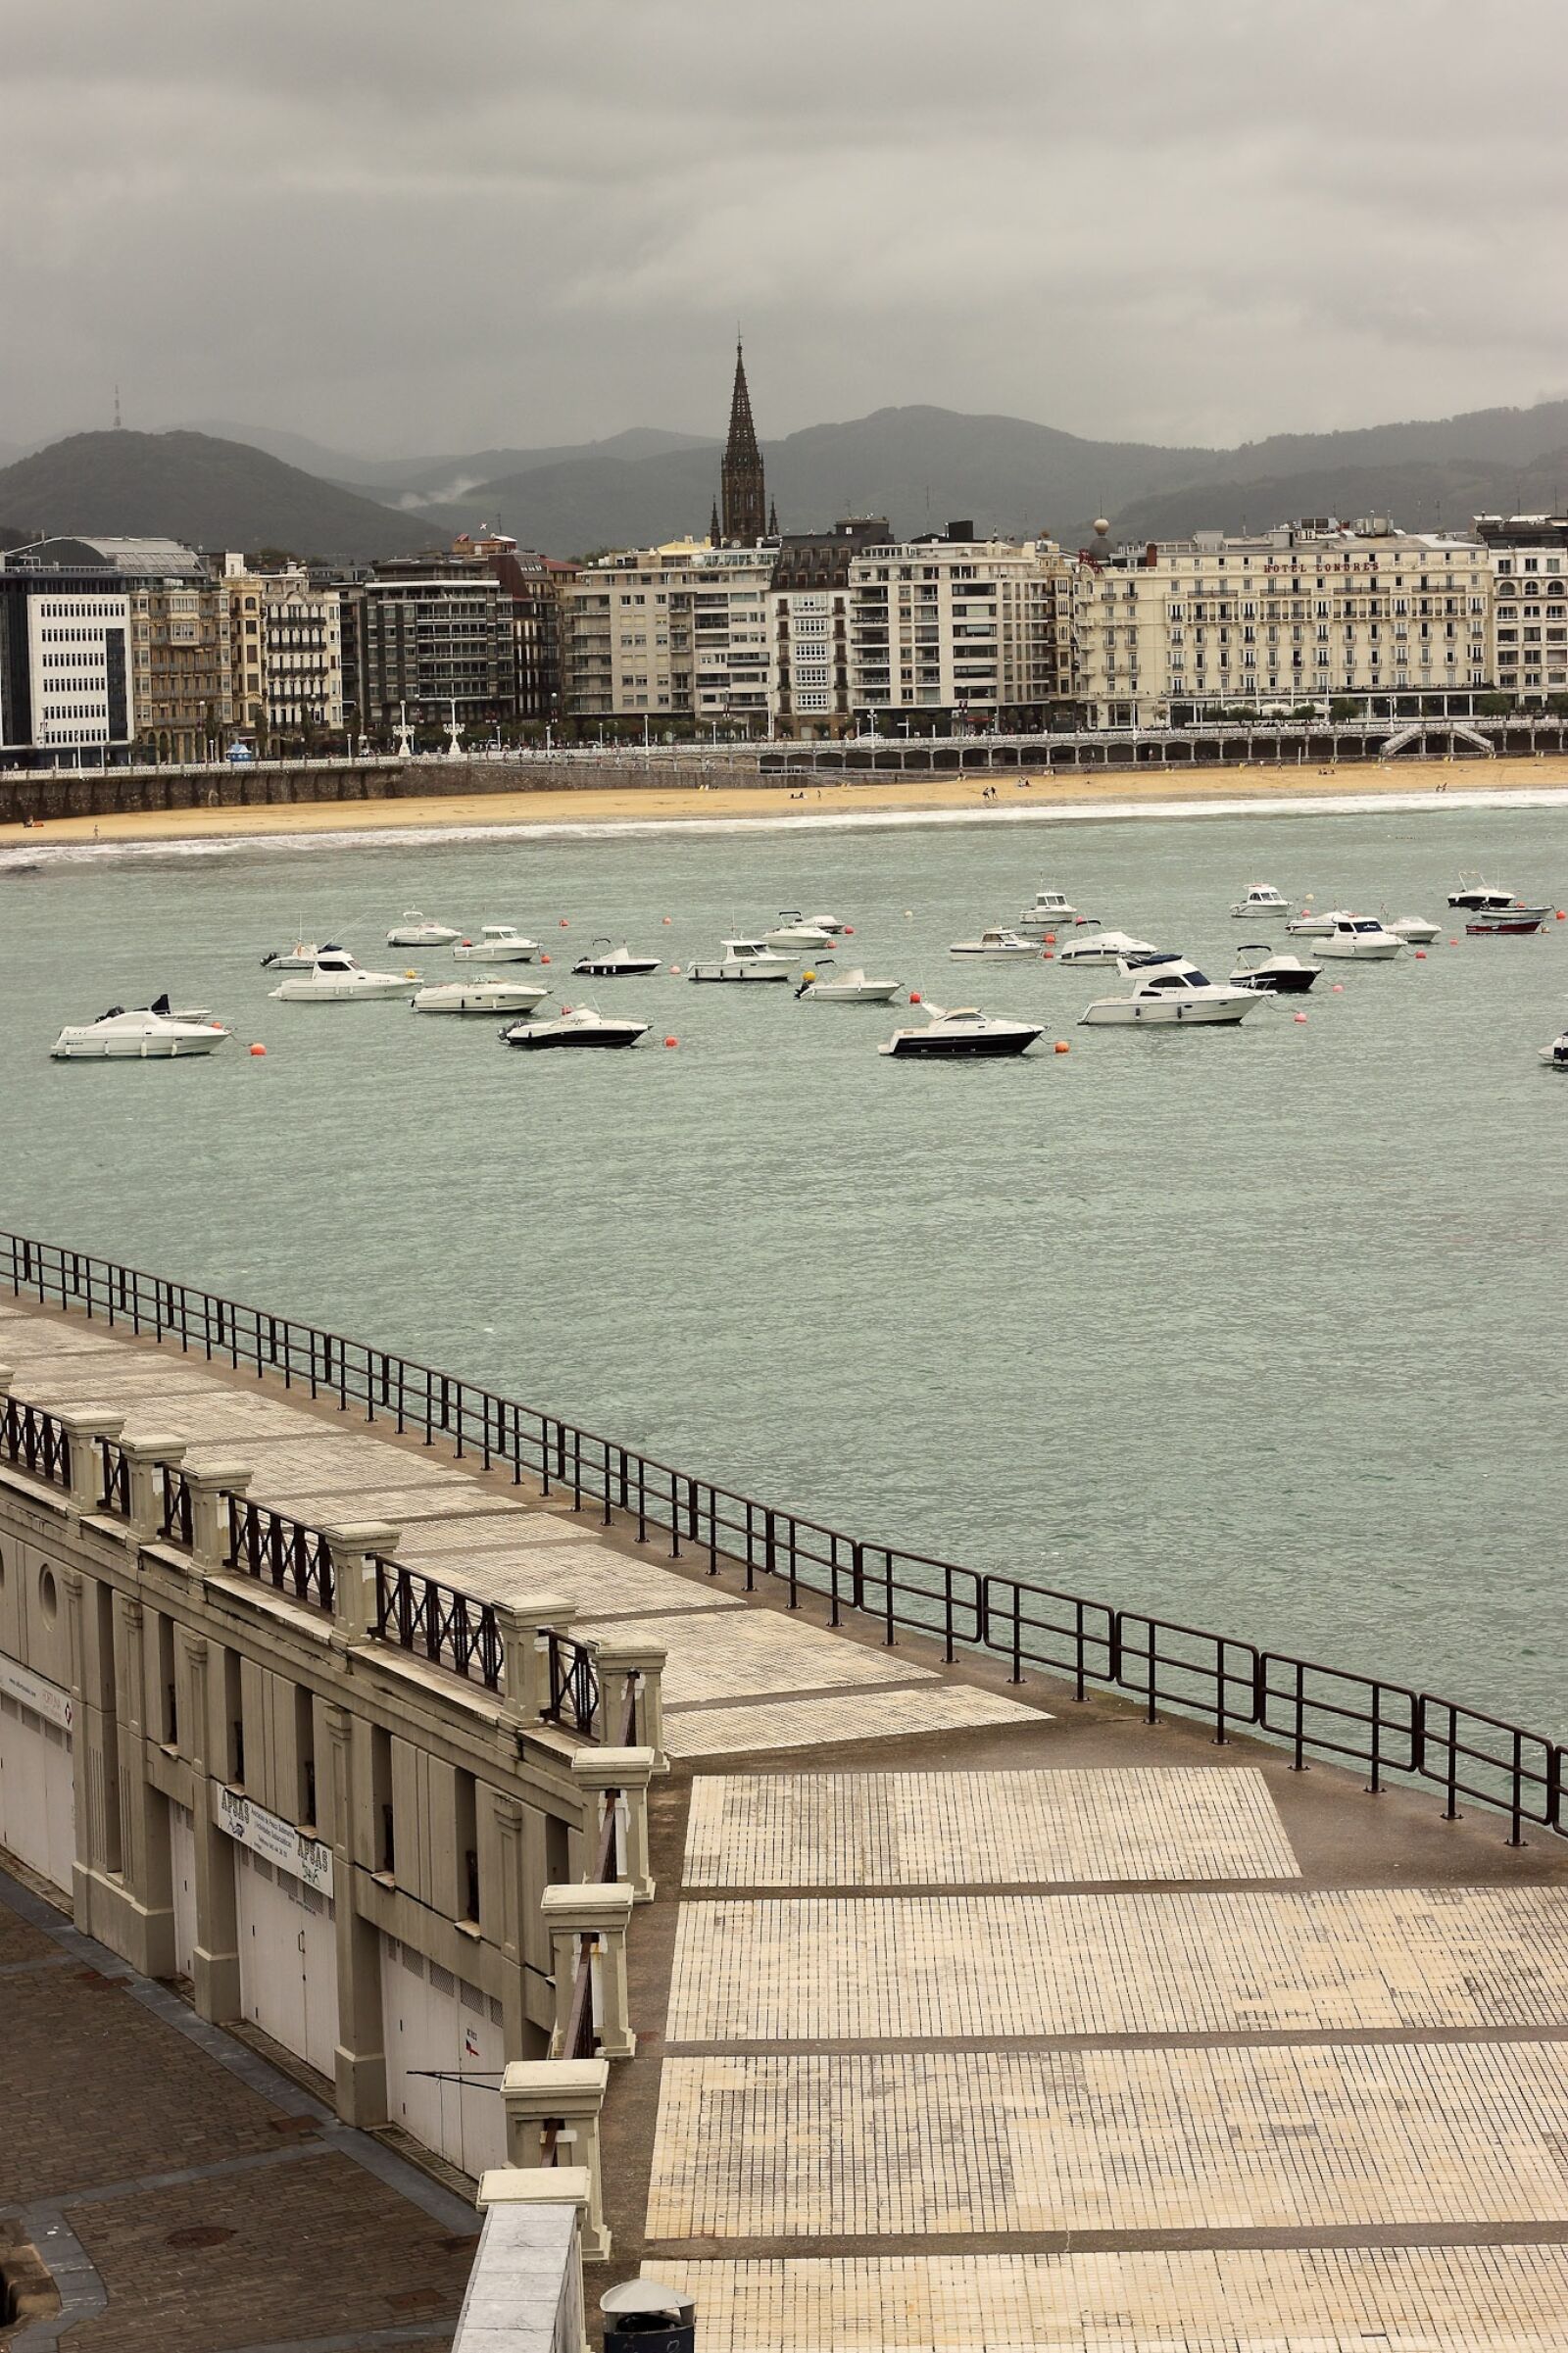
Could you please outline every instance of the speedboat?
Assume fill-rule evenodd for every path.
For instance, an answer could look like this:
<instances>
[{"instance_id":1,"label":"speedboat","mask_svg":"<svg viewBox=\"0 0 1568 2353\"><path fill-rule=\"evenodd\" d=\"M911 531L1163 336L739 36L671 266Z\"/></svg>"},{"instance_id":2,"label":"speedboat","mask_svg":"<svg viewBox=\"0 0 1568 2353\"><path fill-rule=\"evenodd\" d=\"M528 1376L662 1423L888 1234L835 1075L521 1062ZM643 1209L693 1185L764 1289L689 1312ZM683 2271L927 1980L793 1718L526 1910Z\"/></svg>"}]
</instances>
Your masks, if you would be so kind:
<instances>
[{"instance_id":1,"label":"speedboat","mask_svg":"<svg viewBox=\"0 0 1568 2353\"><path fill-rule=\"evenodd\" d=\"M513 980L490 974L420 987L411 1001L415 1012L466 1014L500 1014L528 1012L549 995L549 986L540 982Z\"/></svg>"},{"instance_id":2,"label":"speedboat","mask_svg":"<svg viewBox=\"0 0 1568 2353\"><path fill-rule=\"evenodd\" d=\"M634 956L624 942L614 947L607 936L595 941L588 953L573 965L572 972L579 976L608 977L643 976L653 973L660 968L661 958Z\"/></svg>"},{"instance_id":3,"label":"speedboat","mask_svg":"<svg viewBox=\"0 0 1568 2353\"><path fill-rule=\"evenodd\" d=\"M325 954L342 953L339 944L331 943L313 944L298 942L286 950L270 952L261 959L262 967L282 971L295 970L307 971L313 969L318 957Z\"/></svg>"},{"instance_id":4,"label":"speedboat","mask_svg":"<svg viewBox=\"0 0 1568 2353\"><path fill-rule=\"evenodd\" d=\"M1479 908L1470 913L1465 925L1467 936L1511 935L1522 936L1538 932L1550 910L1545 907L1527 907L1516 902L1506 906Z\"/></svg>"},{"instance_id":5,"label":"speedboat","mask_svg":"<svg viewBox=\"0 0 1568 2353\"><path fill-rule=\"evenodd\" d=\"M1245 944L1238 952L1239 962L1230 977L1233 986L1270 994L1298 994L1307 992L1321 975L1321 965L1301 959L1289 953L1274 953L1268 943ZM1250 957L1259 959L1250 962L1244 960Z\"/></svg>"},{"instance_id":6,"label":"speedboat","mask_svg":"<svg viewBox=\"0 0 1568 2353\"><path fill-rule=\"evenodd\" d=\"M513 925L484 925L477 941L443 932L441 936L458 940L452 951L455 960L477 960L485 962L529 961L539 953L539 943L521 936Z\"/></svg>"},{"instance_id":7,"label":"speedboat","mask_svg":"<svg viewBox=\"0 0 1568 2353\"><path fill-rule=\"evenodd\" d=\"M1040 1027L989 1016L974 1007L946 1010L929 1003L925 1008L929 1018L924 1026L900 1029L877 1050L882 1054L895 1056L960 1057L995 1056L1023 1054L1042 1033Z\"/></svg>"},{"instance_id":8,"label":"speedboat","mask_svg":"<svg viewBox=\"0 0 1568 2353\"><path fill-rule=\"evenodd\" d=\"M780 924L764 935L765 944L776 951L791 949L816 951L827 947L831 935L827 929L804 918L798 909L780 909Z\"/></svg>"},{"instance_id":9,"label":"speedboat","mask_svg":"<svg viewBox=\"0 0 1568 2353\"><path fill-rule=\"evenodd\" d=\"M1081 1025L1183 1024L1202 1025L1238 1023L1259 1007L1264 999L1254 989L1214 984L1193 963L1176 952L1155 952L1152 955L1123 957L1120 968L1133 984L1129 995L1093 1002L1080 1018Z\"/></svg>"},{"instance_id":10,"label":"speedboat","mask_svg":"<svg viewBox=\"0 0 1568 2353\"><path fill-rule=\"evenodd\" d=\"M809 928L835 936L844 932L847 927L843 920L831 914L810 914L803 919Z\"/></svg>"},{"instance_id":11,"label":"speedboat","mask_svg":"<svg viewBox=\"0 0 1568 2353\"><path fill-rule=\"evenodd\" d=\"M401 975L365 969L346 950L322 954L310 974L287 977L269 995L283 1002L339 1002L360 999L379 999L411 995L411 984L418 984L422 976L412 970Z\"/></svg>"},{"instance_id":12,"label":"speedboat","mask_svg":"<svg viewBox=\"0 0 1568 2353\"><path fill-rule=\"evenodd\" d=\"M1290 911L1289 904L1275 887L1267 884L1256 883L1250 885L1244 901L1232 905L1230 911L1235 919L1251 915L1266 917L1287 917Z\"/></svg>"},{"instance_id":13,"label":"speedboat","mask_svg":"<svg viewBox=\"0 0 1568 2353\"><path fill-rule=\"evenodd\" d=\"M984 931L978 940L951 944L949 953L953 955L1000 959L1025 957L1040 960L1039 945L1010 929L995 928Z\"/></svg>"},{"instance_id":14,"label":"speedboat","mask_svg":"<svg viewBox=\"0 0 1568 2353\"><path fill-rule=\"evenodd\" d=\"M1117 965L1124 956L1154 953L1153 945L1117 930L1102 930L1068 944L1056 952L1056 960L1061 964Z\"/></svg>"},{"instance_id":15,"label":"speedboat","mask_svg":"<svg viewBox=\"0 0 1568 2353\"><path fill-rule=\"evenodd\" d=\"M1389 929L1378 919L1345 911L1334 914L1331 930L1320 939L1315 953L1320 956L1360 960L1387 960L1400 954L1408 944L1402 936Z\"/></svg>"},{"instance_id":16,"label":"speedboat","mask_svg":"<svg viewBox=\"0 0 1568 2353\"><path fill-rule=\"evenodd\" d=\"M1447 896L1447 905L1452 908L1471 911L1505 907L1517 903L1517 895L1511 890L1488 884L1479 880L1461 877L1460 888Z\"/></svg>"},{"instance_id":17,"label":"speedboat","mask_svg":"<svg viewBox=\"0 0 1568 2353\"><path fill-rule=\"evenodd\" d=\"M719 961L692 963L686 974L690 981L736 982L788 981L798 956L782 956L761 939L737 939L723 940L724 957Z\"/></svg>"},{"instance_id":18,"label":"speedboat","mask_svg":"<svg viewBox=\"0 0 1568 2353\"><path fill-rule=\"evenodd\" d=\"M1061 892L1043 889L1037 891L1033 904L1021 913L1015 928L1042 938L1046 931L1073 922L1077 917L1077 909Z\"/></svg>"},{"instance_id":19,"label":"speedboat","mask_svg":"<svg viewBox=\"0 0 1568 2353\"><path fill-rule=\"evenodd\" d=\"M386 945L425 947L448 945L459 941L464 936L457 929L434 922L416 908L404 909L399 923L386 934Z\"/></svg>"},{"instance_id":20,"label":"speedboat","mask_svg":"<svg viewBox=\"0 0 1568 2353\"><path fill-rule=\"evenodd\" d=\"M1386 927L1413 945L1427 945L1441 937L1441 926L1424 918L1407 915L1387 921Z\"/></svg>"},{"instance_id":21,"label":"speedboat","mask_svg":"<svg viewBox=\"0 0 1568 2353\"><path fill-rule=\"evenodd\" d=\"M891 1000L902 984L897 981L870 980L862 967L856 966L842 972L832 971L825 976L817 969L808 969L795 993L797 998L829 1002L885 1004ZM831 965L833 958L820 958L819 963L824 966Z\"/></svg>"},{"instance_id":22,"label":"speedboat","mask_svg":"<svg viewBox=\"0 0 1568 2353\"><path fill-rule=\"evenodd\" d=\"M1287 933L1294 936L1316 938L1327 937L1345 910L1325 910L1313 911L1304 909L1301 913L1287 920L1286 927Z\"/></svg>"},{"instance_id":23,"label":"speedboat","mask_svg":"<svg viewBox=\"0 0 1568 2353\"><path fill-rule=\"evenodd\" d=\"M504 1044L522 1050L542 1050L560 1048L607 1049L633 1047L648 1033L649 1023L603 1016L594 1008L579 1006L547 1021L524 1021L500 1032Z\"/></svg>"},{"instance_id":24,"label":"speedboat","mask_svg":"<svg viewBox=\"0 0 1568 2353\"><path fill-rule=\"evenodd\" d=\"M1568 1075L1568 1031L1559 1035L1550 1046L1538 1049L1541 1060L1549 1067Z\"/></svg>"},{"instance_id":25,"label":"speedboat","mask_svg":"<svg viewBox=\"0 0 1568 2353\"><path fill-rule=\"evenodd\" d=\"M229 1031L206 1018L171 1011L167 996L161 996L150 1008L127 1009L114 1005L90 1024L64 1027L51 1051L53 1058L172 1058L210 1054L228 1037Z\"/></svg>"}]
</instances>

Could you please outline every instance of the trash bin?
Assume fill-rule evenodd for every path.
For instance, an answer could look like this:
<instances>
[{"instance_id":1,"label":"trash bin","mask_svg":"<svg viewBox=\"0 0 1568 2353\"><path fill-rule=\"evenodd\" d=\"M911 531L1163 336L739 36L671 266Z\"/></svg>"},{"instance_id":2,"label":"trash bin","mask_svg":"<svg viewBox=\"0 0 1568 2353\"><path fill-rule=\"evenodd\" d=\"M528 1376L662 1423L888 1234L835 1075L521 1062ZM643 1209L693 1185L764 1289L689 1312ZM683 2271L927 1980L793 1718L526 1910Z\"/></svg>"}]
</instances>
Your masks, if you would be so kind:
<instances>
[{"instance_id":1,"label":"trash bin","mask_svg":"<svg viewBox=\"0 0 1568 2353\"><path fill-rule=\"evenodd\" d=\"M655 2279L631 2279L608 2291L600 2303L605 2322L604 2353L696 2353L695 2302Z\"/></svg>"}]
</instances>

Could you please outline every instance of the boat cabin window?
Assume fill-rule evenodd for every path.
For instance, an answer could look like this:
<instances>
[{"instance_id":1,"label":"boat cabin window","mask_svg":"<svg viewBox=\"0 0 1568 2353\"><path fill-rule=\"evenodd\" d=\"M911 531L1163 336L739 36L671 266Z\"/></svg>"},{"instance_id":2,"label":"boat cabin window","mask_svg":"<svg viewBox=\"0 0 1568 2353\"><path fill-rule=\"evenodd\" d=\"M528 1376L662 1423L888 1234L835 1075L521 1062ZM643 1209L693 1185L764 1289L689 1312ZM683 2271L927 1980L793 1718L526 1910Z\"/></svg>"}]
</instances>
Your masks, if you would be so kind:
<instances>
[{"instance_id":1,"label":"boat cabin window","mask_svg":"<svg viewBox=\"0 0 1568 2353\"><path fill-rule=\"evenodd\" d=\"M1373 933L1381 931L1382 927L1381 922L1375 919L1364 919L1356 922L1348 927L1359 933Z\"/></svg>"}]
</instances>

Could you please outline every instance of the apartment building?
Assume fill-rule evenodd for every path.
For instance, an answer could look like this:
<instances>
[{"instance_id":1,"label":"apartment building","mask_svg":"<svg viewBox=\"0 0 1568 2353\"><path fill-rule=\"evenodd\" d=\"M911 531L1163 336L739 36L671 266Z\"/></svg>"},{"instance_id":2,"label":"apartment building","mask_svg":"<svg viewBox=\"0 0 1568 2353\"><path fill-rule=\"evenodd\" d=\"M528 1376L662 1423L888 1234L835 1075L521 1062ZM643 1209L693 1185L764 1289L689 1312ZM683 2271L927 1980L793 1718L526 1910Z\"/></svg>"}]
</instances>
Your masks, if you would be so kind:
<instances>
[{"instance_id":1,"label":"apartment building","mask_svg":"<svg viewBox=\"0 0 1568 2353\"><path fill-rule=\"evenodd\" d=\"M354 669L344 680L343 697L357 706L361 726L395 727L401 711L467 726L514 714L515 677L510 599L492 570L474 555L396 558L377 565L368 578L339 593L355 607L351 623L339 633L351 645Z\"/></svg>"},{"instance_id":2,"label":"apartment building","mask_svg":"<svg viewBox=\"0 0 1568 2353\"><path fill-rule=\"evenodd\" d=\"M1498 689L1514 694L1523 704L1543 704L1568 690L1568 518L1539 515L1476 517L1476 533L1489 555L1492 577L1491 611L1493 674Z\"/></svg>"},{"instance_id":3,"label":"apartment building","mask_svg":"<svg viewBox=\"0 0 1568 2353\"><path fill-rule=\"evenodd\" d=\"M452 544L454 556L473 556L495 574L510 601L516 717L535 722L558 719L563 710L563 600L579 567L521 549L509 535L493 532L474 538L464 533Z\"/></svg>"},{"instance_id":4,"label":"apartment building","mask_svg":"<svg viewBox=\"0 0 1568 2353\"><path fill-rule=\"evenodd\" d=\"M765 733L769 708L769 612L775 545L726 547L687 539L652 549L615 554L584 567L565 590L564 702L569 716L643 718L650 726L678 717Z\"/></svg>"},{"instance_id":5,"label":"apartment building","mask_svg":"<svg viewBox=\"0 0 1568 2353\"><path fill-rule=\"evenodd\" d=\"M1491 559L1477 539L1400 532L1385 517L1345 525L1333 518L1310 518L1249 539L1202 532L1189 540L1111 549L1104 542L1079 555L1073 588L1073 633L1078 691L1087 724L1099 726L1180 724L1233 708L1282 714L1304 705L1419 711L1437 695L1445 708L1463 712L1492 684Z\"/></svg>"},{"instance_id":6,"label":"apartment building","mask_svg":"<svg viewBox=\"0 0 1568 2353\"><path fill-rule=\"evenodd\" d=\"M232 716L234 724L266 735L314 728L340 729L345 725L339 591L314 582L302 566L270 573L249 573L241 557L230 553L224 560L222 584L228 603Z\"/></svg>"},{"instance_id":7,"label":"apartment building","mask_svg":"<svg viewBox=\"0 0 1568 2353\"><path fill-rule=\"evenodd\" d=\"M1043 724L1052 708L1072 698L1071 568L1054 543L977 538L971 523L955 522L941 535L869 547L854 558L850 569L850 696L855 712L906 732L983 725L1023 728Z\"/></svg>"},{"instance_id":8,"label":"apartment building","mask_svg":"<svg viewBox=\"0 0 1568 2353\"><path fill-rule=\"evenodd\" d=\"M39 753L58 760L105 760L113 749L126 747L132 732L129 605L122 579L95 561L74 561L63 552L74 543L52 542L53 561L35 563L30 549L0 559L0 751Z\"/></svg>"},{"instance_id":9,"label":"apartment building","mask_svg":"<svg viewBox=\"0 0 1568 2353\"><path fill-rule=\"evenodd\" d=\"M769 705L773 732L782 738L806 741L831 739L851 731L854 723L850 679L849 613L851 564L857 555L892 537L885 517L842 519L828 531L781 535L770 580L769 629L770 633Z\"/></svg>"}]
</instances>

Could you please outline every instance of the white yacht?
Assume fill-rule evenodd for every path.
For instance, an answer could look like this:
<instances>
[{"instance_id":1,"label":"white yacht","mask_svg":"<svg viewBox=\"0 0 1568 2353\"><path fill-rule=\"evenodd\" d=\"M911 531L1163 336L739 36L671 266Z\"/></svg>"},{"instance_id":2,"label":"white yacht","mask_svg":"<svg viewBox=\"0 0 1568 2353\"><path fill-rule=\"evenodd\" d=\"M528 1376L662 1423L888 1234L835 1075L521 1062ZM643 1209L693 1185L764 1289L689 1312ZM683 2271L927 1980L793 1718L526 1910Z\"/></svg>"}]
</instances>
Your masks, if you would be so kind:
<instances>
[{"instance_id":1,"label":"white yacht","mask_svg":"<svg viewBox=\"0 0 1568 2353\"><path fill-rule=\"evenodd\" d=\"M417 908L404 909L397 925L386 933L386 944L396 946L426 947L449 945L462 939L463 935L456 928L440 924L428 918Z\"/></svg>"},{"instance_id":2,"label":"white yacht","mask_svg":"<svg viewBox=\"0 0 1568 2353\"><path fill-rule=\"evenodd\" d=\"M1043 889L1037 891L1033 904L1022 912L1014 928L1041 938L1048 931L1073 922L1077 917L1078 910L1061 892Z\"/></svg>"},{"instance_id":3,"label":"white yacht","mask_svg":"<svg viewBox=\"0 0 1568 2353\"><path fill-rule=\"evenodd\" d=\"M347 951L324 952L309 974L290 975L269 994L273 999L286 1002L332 1002L411 996L422 977L416 972L395 974L365 969Z\"/></svg>"},{"instance_id":4,"label":"white yacht","mask_svg":"<svg viewBox=\"0 0 1568 2353\"><path fill-rule=\"evenodd\" d=\"M112 1059L172 1058L210 1054L227 1038L230 1032L206 1018L171 1011L167 997L160 997L152 1007L127 1009L114 1005L90 1024L64 1027L51 1051L53 1058Z\"/></svg>"},{"instance_id":5,"label":"white yacht","mask_svg":"<svg viewBox=\"0 0 1568 2353\"><path fill-rule=\"evenodd\" d=\"M1412 915L1405 915L1387 921L1386 927L1413 945L1427 945L1437 940L1441 935L1442 927L1435 922Z\"/></svg>"},{"instance_id":6,"label":"white yacht","mask_svg":"<svg viewBox=\"0 0 1568 2353\"><path fill-rule=\"evenodd\" d=\"M280 971L313 969L316 962L322 954L341 953L339 944L329 942L318 944L297 942L284 951L272 951L261 959L262 967Z\"/></svg>"},{"instance_id":7,"label":"white yacht","mask_svg":"<svg viewBox=\"0 0 1568 2353\"><path fill-rule=\"evenodd\" d=\"M1124 956L1155 953L1154 946L1118 930L1102 930L1071 942L1055 952L1055 961L1068 965L1117 965Z\"/></svg>"},{"instance_id":8,"label":"white yacht","mask_svg":"<svg viewBox=\"0 0 1568 2353\"><path fill-rule=\"evenodd\" d=\"M776 951L789 950L819 951L829 945L831 935L826 928L803 917L799 909L781 909L779 925L763 934L765 944Z\"/></svg>"},{"instance_id":9,"label":"white yacht","mask_svg":"<svg viewBox=\"0 0 1568 2353\"><path fill-rule=\"evenodd\" d=\"M574 975L612 978L649 975L659 970L661 959L657 956L636 956L624 942L616 946L607 937L595 940L587 954L580 957L572 967Z\"/></svg>"},{"instance_id":10,"label":"white yacht","mask_svg":"<svg viewBox=\"0 0 1568 2353\"><path fill-rule=\"evenodd\" d=\"M1036 942L1023 937L1016 931L1004 928L992 928L984 931L978 939L951 944L949 953L953 955L1002 960L1020 957L1040 960L1041 949Z\"/></svg>"},{"instance_id":11,"label":"white yacht","mask_svg":"<svg viewBox=\"0 0 1568 2353\"><path fill-rule=\"evenodd\" d=\"M819 958L817 967L807 969L795 993L797 998L827 1002L884 1004L890 1002L902 984L895 980L883 981L869 978L862 967L857 966L841 971L831 969L833 958Z\"/></svg>"},{"instance_id":12,"label":"white yacht","mask_svg":"<svg viewBox=\"0 0 1568 2353\"><path fill-rule=\"evenodd\" d=\"M492 974L482 974L464 979L420 987L412 999L412 1010L422 1013L482 1014L527 1013L550 994L547 984L526 980L514 980Z\"/></svg>"},{"instance_id":13,"label":"white yacht","mask_svg":"<svg viewBox=\"0 0 1568 2353\"><path fill-rule=\"evenodd\" d=\"M649 1023L603 1016L592 1007L578 1006L546 1021L525 1021L501 1031L502 1042L513 1048L534 1051L560 1048L610 1049L634 1047L648 1031Z\"/></svg>"},{"instance_id":14,"label":"white yacht","mask_svg":"<svg viewBox=\"0 0 1568 2353\"><path fill-rule=\"evenodd\" d=\"M1538 1050L1541 1060L1550 1068L1568 1075L1568 1031L1559 1035L1550 1046Z\"/></svg>"},{"instance_id":15,"label":"white yacht","mask_svg":"<svg viewBox=\"0 0 1568 2353\"><path fill-rule=\"evenodd\" d=\"M1274 951L1268 943L1246 944L1238 950L1238 962L1230 977L1233 986L1269 994L1301 994L1309 991L1321 974L1322 967L1314 962L1304 961L1292 954Z\"/></svg>"},{"instance_id":16,"label":"white yacht","mask_svg":"<svg viewBox=\"0 0 1568 2353\"><path fill-rule=\"evenodd\" d=\"M720 960L694 963L688 966L687 978L692 981L732 982L788 981L798 957L781 955L762 940L754 937L722 940L724 955Z\"/></svg>"},{"instance_id":17,"label":"white yacht","mask_svg":"<svg viewBox=\"0 0 1568 2353\"><path fill-rule=\"evenodd\" d=\"M1379 919L1345 911L1335 913L1331 929L1319 939L1315 952L1318 956L1355 960L1387 960L1401 953L1407 944L1403 937L1386 927Z\"/></svg>"},{"instance_id":18,"label":"white yacht","mask_svg":"<svg viewBox=\"0 0 1568 2353\"><path fill-rule=\"evenodd\" d=\"M929 1018L923 1027L901 1028L877 1050L882 1054L893 1056L965 1058L1021 1054L1042 1034L1041 1027L985 1015L979 1008L969 1007L947 1010L928 1003L924 1008Z\"/></svg>"},{"instance_id":19,"label":"white yacht","mask_svg":"<svg viewBox=\"0 0 1568 2353\"><path fill-rule=\"evenodd\" d=\"M1262 882L1250 884L1243 901L1232 905L1230 911L1233 918L1240 918L1251 915L1262 917L1279 918L1287 917L1290 912L1289 903L1274 886Z\"/></svg>"},{"instance_id":20,"label":"white yacht","mask_svg":"<svg viewBox=\"0 0 1568 2353\"><path fill-rule=\"evenodd\" d=\"M1289 918L1286 924L1286 932L1292 936L1314 938L1326 937L1347 910L1317 910L1304 909L1300 914Z\"/></svg>"},{"instance_id":21,"label":"white yacht","mask_svg":"<svg viewBox=\"0 0 1568 2353\"><path fill-rule=\"evenodd\" d=\"M1128 995L1093 1002L1080 1018L1081 1025L1237 1024L1258 1008L1264 999L1253 989L1214 984L1191 961L1175 952L1156 952L1152 955L1122 958L1121 969L1134 985Z\"/></svg>"},{"instance_id":22,"label":"white yacht","mask_svg":"<svg viewBox=\"0 0 1568 2353\"><path fill-rule=\"evenodd\" d=\"M540 951L540 944L523 936L512 925L484 925L477 940L443 934L454 939L453 956L456 960L472 960L486 962L530 961Z\"/></svg>"}]
</instances>

